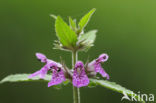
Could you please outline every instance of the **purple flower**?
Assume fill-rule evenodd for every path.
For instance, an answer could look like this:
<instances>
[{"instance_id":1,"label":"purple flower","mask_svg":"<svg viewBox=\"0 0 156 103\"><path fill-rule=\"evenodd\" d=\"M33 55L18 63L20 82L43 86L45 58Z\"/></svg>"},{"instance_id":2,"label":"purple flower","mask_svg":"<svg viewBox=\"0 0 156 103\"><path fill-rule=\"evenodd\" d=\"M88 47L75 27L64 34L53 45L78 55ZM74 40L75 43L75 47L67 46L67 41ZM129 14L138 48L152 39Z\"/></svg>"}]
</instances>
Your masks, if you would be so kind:
<instances>
[{"instance_id":1,"label":"purple flower","mask_svg":"<svg viewBox=\"0 0 156 103\"><path fill-rule=\"evenodd\" d=\"M40 53L36 53L36 56L38 60L44 63L48 62L47 61L47 58L44 54Z\"/></svg>"},{"instance_id":2,"label":"purple flower","mask_svg":"<svg viewBox=\"0 0 156 103\"><path fill-rule=\"evenodd\" d=\"M102 63L108 60L108 55L106 54L102 54L95 60L94 60L88 64L87 70L92 73L96 73L94 74L99 73L102 75L102 76L107 78L107 79L111 78L109 76L104 70L101 65L101 63Z\"/></svg>"},{"instance_id":3,"label":"purple flower","mask_svg":"<svg viewBox=\"0 0 156 103\"><path fill-rule=\"evenodd\" d=\"M80 88L78 87L87 86L89 83L89 79L85 72L85 69L83 63L80 61L78 61L75 65L74 71L73 74L73 78L72 82L74 86Z\"/></svg>"},{"instance_id":4,"label":"purple flower","mask_svg":"<svg viewBox=\"0 0 156 103\"><path fill-rule=\"evenodd\" d=\"M40 53L36 53L36 55L37 59L44 63L46 63L41 69L32 74L28 76L28 78L32 78L39 75L41 79L42 78L43 79L47 73L49 69L48 68L48 64L51 62L54 62L47 59L47 58L44 54ZM48 62L46 61L50 61Z\"/></svg>"},{"instance_id":5,"label":"purple flower","mask_svg":"<svg viewBox=\"0 0 156 103\"><path fill-rule=\"evenodd\" d=\"M37 60L38 58L41 62L46 63L41 69L32 74L28 76L28 78L32 78L39 75L42 80L46 75L49 70L51 70L53 72L51 81L48 83L48 87L53 86L51 85L56 85L64 81L65 81L64 70L63 72L62 66L61 64L49 59L43 54L39 53L36 53Z\"/></svg>"},{"instance_id":6,"label":"purple flower","mask_svg":"<svg viewBox=\"0 0 156 103\"><path fill-rule=\"evenodd\" d=\"M53 73L52 74L52 78L50 82L48 83L48 87L59 84L66 80L64 74L64 72L61 66L60 68L59 65L53 62L54 63L50 63L50 65L49 65L51 69L51 70Z\"/></svg>"}]
</instances>

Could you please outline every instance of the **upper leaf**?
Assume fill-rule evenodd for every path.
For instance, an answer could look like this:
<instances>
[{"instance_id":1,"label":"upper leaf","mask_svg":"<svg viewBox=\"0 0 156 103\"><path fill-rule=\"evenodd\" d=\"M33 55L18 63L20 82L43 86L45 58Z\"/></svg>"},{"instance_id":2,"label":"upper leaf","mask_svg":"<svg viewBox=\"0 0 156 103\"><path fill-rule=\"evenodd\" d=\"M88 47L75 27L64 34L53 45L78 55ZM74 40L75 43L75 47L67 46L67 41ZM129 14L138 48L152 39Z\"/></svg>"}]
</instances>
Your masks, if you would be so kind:
<instances>
[{"instance_id":1,"label":"upper leaf","mask_svg":"<svg viewBox=\"0 0 156 103\"><path fill-rule=\"evenodd\" d=\"M76 26L76 20L74 21L70 16L69 19L69 23L72 30L76 31L77 27Z\"/></svg>"},{"instance_id":2,"label":"upper leaf","mask_svg":"<svg viewBox=\"0 0 156 103\"><path fill-rule=\"evenodd\" d=\"M96 38L96 36L97 30L92 30L86 33L81 35L78 42L79 45L81 50L88 50L91 46L95 45L93 44Z\"/></svg>"},{"instance_id":3,"label":"upper leaf","mask_svg":"<svg viewBox=\"0 0 156 103\"><path fill-rule=\"evenodd\" d=\"M77 46L76 45L77 40L77 36L75 32L66 24L60 16L58 16L56 20L55 25L56 33L59 39L63 46L70 48Z\"/></svg>"},{"instance_id":4,"label":"upper leaf","mask_svg":"<svg viewBox=\"0 0 156 103\"><path fill-rule=\"evenodd\" d=\"M83 43L87 43L91 44L94 43L96 36L97 30L92 30L80 36L79 42L80 41L81 42L82 40Z\"/></svg>"},{"instance_id":5,"label":"upper leaf","mask_svg":"<svg viewBox=\"0 0 156 103\"><path fill-rule=\"evenodd\" d=\"M51 75L45 75L47 76L43 79L41 79L37 76L31 79L30 79L27 77L31 74L13 74L15 75L10 75L1 80L0 83L11 82L17 82L30 81L35 81L39 80L50 81L51 77Z\"/></svg>"},{"instance_id":6,"label":"upper leaf","mask_svg":"<svg viewBox=\"0 0 156 103\"><path fill-rule=\"evenodd\" d=\"M125 93L130 96L132 96L132 94L136 94L134 92L119 85L114 82L111 82L106 80L102 80L90 79L90 81L93 86L98 85L99 85L112 90L120 93ZM137 94L136 97L137 100L139 98ZM145 103L145 101L142 101L142 103ZM140 100L143 100L141 97ZM95 83L95 84L94 85L94 83Z\"/></svg>"},{"instance_id":7,"label":"upper leaf","mask_svg":"<svg viewBox=\"0 0 156 103\"><path fill-rule=\"evenodd\" d=\"M96 9L95 8L93 9L90 11L89 10L89 14L88 12L85 16L82 17L78 25L79 25L80 33L82 31L89 21L92 15L95 11Z\"/></svg>"}]
</instances>

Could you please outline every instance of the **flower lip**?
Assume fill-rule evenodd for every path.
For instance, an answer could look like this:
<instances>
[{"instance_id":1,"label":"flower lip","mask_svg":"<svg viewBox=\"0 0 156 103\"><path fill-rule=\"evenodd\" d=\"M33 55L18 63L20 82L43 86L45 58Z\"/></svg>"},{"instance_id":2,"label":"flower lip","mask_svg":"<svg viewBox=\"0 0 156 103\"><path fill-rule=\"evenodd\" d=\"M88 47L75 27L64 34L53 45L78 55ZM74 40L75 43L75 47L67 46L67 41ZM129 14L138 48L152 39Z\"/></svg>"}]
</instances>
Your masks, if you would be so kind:
<instances>
[{"instance_id":1,"label":"flower lip","mask_svg":"<svg viewBox=\"0 0 156 103\"><path fill-rule=\"evenodd\" d=\"M74 72L73 73L72 82L74 86L80 88L80 87L87 86L89 83L89 79L85 72L85 70L83 62L79 61L77 61L75 65Z\"/></svg>"},{"instance_id":2,"label":"flower lip","mask_svg":"<svg viewBox=\"0 0 156 103\"><path fill-rule=\"evenodd\" d=\"M97 60L95 61L100 62L104 62L108 60L108 55L106 54L101 54Z\"/></svg>"},{"instance_id":3,"label":"flower lip","mask_svg":"<svg viewBox=\"0 0 156 103\"><path fill-rule=\"evenodd\" d=\"M44 63L48 62L47 61L47 58L44 54L40 53L36 53L36 56L38 60Z\"/></svg>"},{"instance_id":4,"label":"flower lip","mask_svg":"<svg viewBox=\"0 0 156 103\"><path fill-rule=\"evenodd\" d=\"M84 64L80 61L78 61L75 65L76 70L78 68L83 68L84 66Z\"/></svg>"},{"instance_id":5,"label":"flower lip","mask_svg":"<svg viewBox=\"0 0 156 103\"><path fill-rule=\"evenodd\" d=\"M61 70L61 68L59 66L57 69L57 72L60 72Z\"/></svg>"},{"instance_id":6,"label":"flower lip","mask_svg":"<svg viewBox=\"0 0 156 103\"><path fill-rule=\"evenodd\" d=\"M48 64L48 68L51 69L55 69L56 71L58 67L56 63L54 62L52 62Z\"/></svg>"},{"instance_id":7,"label":"flower lip","mask_svg":"<svg viewBox=\"0 0 156 103\"><path fill-rule=\"evenodd\" d=\"M107 78L108 80L109 78L109 76L102 67L101 64L102 63L107 61L108 59L108 55L104 53L99 56L99 57L88 64L87 70L89 73L89 75L94 76L98 73L100 73L102 76Z\"/></svg>"},{"instance_id":8,"label":"flower lip","mask_svg":"<svg viewBox=\"0 0 156 103\"><path fill-rule=\"evenodd\" d=\"M60 66L56 64L58 63L52 62L48 64L48 68L51 70L57 70L55 71L60 72L61 71L61 67L58 67Z\"/></svg>"},{"instance_id":9,"label":"flower lip","mask_svg":"<svg viewBox=\"0 0 156 103\"><path fill-rule=\"evenodd\" d=\"M50 82L48 83L48 87L59 84L66 80L64 73L63 68L59 67L59 64L58 64L54 62L53 62L49 64L49 68L50 67L52 68L50 69L53 73L52 74L52 78Z\"/></svg>"},{"instance_id":10,"label":"flower lip","mask_svg":"<svg viewBox=\"0 0 156 103\"><path fill-rule=\"evenodd\" d=\"M28 76L28 78L32 78L38 75L39 75L41 79L43 79L47 73L48 71L47 65L46 65L39 70Z\"/></svg>"}]
</instances>

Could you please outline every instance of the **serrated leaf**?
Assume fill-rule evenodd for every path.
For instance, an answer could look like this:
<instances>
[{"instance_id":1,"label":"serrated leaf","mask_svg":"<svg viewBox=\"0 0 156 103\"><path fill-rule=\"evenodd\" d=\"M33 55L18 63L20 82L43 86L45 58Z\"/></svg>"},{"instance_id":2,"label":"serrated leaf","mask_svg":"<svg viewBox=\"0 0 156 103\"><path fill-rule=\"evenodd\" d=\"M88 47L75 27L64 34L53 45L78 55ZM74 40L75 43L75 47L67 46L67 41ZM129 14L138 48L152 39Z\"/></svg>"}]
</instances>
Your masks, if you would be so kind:
<instances>
[{"instance_id":1,"label":"serrated leaf","mask_svg":"<svg viewBox=\"0 0 156 103\"><path fill-rule=\"evenodd\" d=\"M75 32L66 24L60 16L58 16L56 20L55 25L56 33L59 39L63 46L68 47L75 47L76 45L77 40L77 36Z\"/></svg>"},{"instance_id":2,"label":"serrated leaf","mask_svg":"<svg viewBox=\"0 0 156 103\"><path fill-rule=\"evenodd\" d=\"M40 79L40 77L38 76L34 77L30 79L27 77L31 74L13 74L15 75L10 75L6 77L0 81L0 84L7 82L29 82L38 81L42 81L49 82L51 79L51 75L49 74L46 75L44 79ZM61 86L64 85L64 86L68 84L69 83L71 82L67 79L67 80L63 82L64 83L57 85L51 87L53 87L57 89L61 89Z\"/></svg>"},{"instance_id":3,"label":"serrated leaf","mask_svg":"<svg viewBox=\"0 0 156 103\"><path fill-rule=\"evenodd\" d=\"M30 79L27 77L31 74L13 74L15 75L10 75L1 80L0 83L11 82L19 82L32 81L40 81L38 80L45 81L50 81L51 77L51 75L45 75L47 76L43 79L41 79L37 76L31 79Z\"/></svg>"},{"instance_id":4,"label":"serrated leaf","mask_svg":"<svg viewBox=\"0 0 156 103\"><path fill-rule=\"evenodd\" d=\"M78 41L78 43L80 46L80 50L85 50L86 51L91 47L94 45L95 44L93 44L96 38L96 34L97 30L93 30L91 31L90 31L86 33L81 35Z\"/></svg>"},{"instance_id":5,"label":"serrated leaf","mask_svg":"<svg viewBox=\"0 0 156 103\"><path fill-rule=\"evenodd\" d=\"M86 14L86 15L82 17L78 25L79 25L80 32L81 31L82 31L89 21L92 15L95 11L96 9L95 8L93 9Z\"/></svg>"},{"instance_id":6,"label":"serrated leaf","mask_svg":"<svg viewBox=\"0 0 156 103\"><path fill-rule=\"evenodd\" d=\"M69 23L72 30L76 31L77 27L76 26L76 21L74 21L70 16L69 19Z\"/></svg>"},{"instance_id":7,"label":"serrated leaf","mask_svg":"<svg viewBox=\"0 0 156 103\"><path fill-rule=\"evenodd\" d=\"M102 80L90 79L90 82L93 82L91 83L95 85L96 84L96 85L100 85L101 86L109 89L123 94L124 93L125 93L129 96L132 96L132 92L133 94L134 92L130 90L125 88L126 87L122 87L121 85L114 83L116 82L111 82L106 80ZM137 94L136 97L137 100L139 98ZM145 103L145 101L140 101L143 103ZM142 100L143 100L143 99L142 98ZM95 83L95 84L94 84L94 83Z\"/></svg>"},{"instance_id":8,"label":"serrated leaf","mask_svg":"<svg viewBox=\"0 0 156 103\"><path fill-rule=\"evenodd\" d=\"M81 35L79 39L80 43L82 40L82 44L83 43L91 44L94 43L94 42L96 38L96 36L97 30L93 30L91 31L90 31L86 33Z\"/></svg>"}]
</instances>

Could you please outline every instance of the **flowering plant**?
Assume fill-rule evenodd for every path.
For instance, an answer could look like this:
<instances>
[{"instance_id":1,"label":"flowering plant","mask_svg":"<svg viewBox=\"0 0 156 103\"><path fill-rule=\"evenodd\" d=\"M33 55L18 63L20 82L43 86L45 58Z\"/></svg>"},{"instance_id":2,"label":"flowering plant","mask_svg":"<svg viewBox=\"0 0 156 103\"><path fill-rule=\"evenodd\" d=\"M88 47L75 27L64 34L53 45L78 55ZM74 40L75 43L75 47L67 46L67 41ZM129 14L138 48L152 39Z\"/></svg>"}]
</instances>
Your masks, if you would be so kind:
<instances>
[{"instance_id":1,"label":"flowering plant","mask_svg":"<svg viewBox=\"0 0 156 103\"><path fill-rule=\"evenodd\" d=\"M110 77L108 73L102 68L101 63L103 63L107 61L109 57L106 53L102 53L100 56L95 59L91 61L88 61L84 64L82 61L78 60L78 52L81 51L86 51L91 47L94 45L95 37L96 39L96 34L97 30L92 30L88 32L84 32L84 29L89 21L92 15L95 11L95 9L92 9L91 11L84 16L82 18L78 24L77 26L76 21L69 17L69 26L60 16L50 15L56 20L55 22L55 26L56 34L58 38L58 40L56 40L54 44L54 48L57 49L66 51L70 51L72 54L72 68L69 69L62 60L59 62L57 62L46 57L44 54L40 53L36 53L36 56L39 61L45 64L41 69L31 74L20 74L10 75L0 81L0 83L9 82L33 81L37 80L41 80L48 81L48 87L55 86L55 87L59 87L59 85L67 85L68 83L72 83L73 85L73 99L74 103L80 103L80 93L79 89L84 86L91 87L95 87L96 85L100 85L114 91L121 93L125 93L130 96L131 96L132 91L129 90L113 82L109 81ZM97 77L97 73L101 74L101 76L105 79L99 79L99 77ZM52 73L48 73L49 70Z\"/></svg>"}]
</instances>

